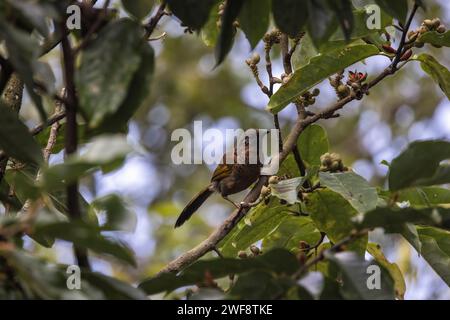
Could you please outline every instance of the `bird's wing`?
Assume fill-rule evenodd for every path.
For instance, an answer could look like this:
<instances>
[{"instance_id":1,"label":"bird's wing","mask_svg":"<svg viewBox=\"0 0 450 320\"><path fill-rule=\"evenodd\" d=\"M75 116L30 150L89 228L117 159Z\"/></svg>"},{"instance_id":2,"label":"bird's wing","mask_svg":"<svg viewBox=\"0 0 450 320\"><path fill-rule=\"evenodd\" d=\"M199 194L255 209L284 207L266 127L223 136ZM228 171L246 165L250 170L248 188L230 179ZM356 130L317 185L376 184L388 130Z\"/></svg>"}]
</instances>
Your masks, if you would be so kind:
<instances>
[{"instance_id":1,"label":"bird's wing","mask_svg":"<svg viewBox=\"0 0 450 320\"><path fill-rule=\"evenodd\" d=\"M231 174L233 166L229 164L219 164L213 173L211 180L212 182L215 181L219 181L227 177Z\"/></svg>"}]
</instances>

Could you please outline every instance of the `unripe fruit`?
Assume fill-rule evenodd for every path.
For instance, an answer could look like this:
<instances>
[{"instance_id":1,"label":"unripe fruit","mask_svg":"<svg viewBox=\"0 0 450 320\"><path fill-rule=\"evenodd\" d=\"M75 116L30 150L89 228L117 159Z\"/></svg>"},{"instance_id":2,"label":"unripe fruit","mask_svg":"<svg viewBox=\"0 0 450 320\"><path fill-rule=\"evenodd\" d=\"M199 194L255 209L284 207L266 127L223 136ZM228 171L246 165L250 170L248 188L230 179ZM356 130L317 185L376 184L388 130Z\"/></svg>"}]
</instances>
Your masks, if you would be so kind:
<instances>
[{"instance_id":1,"label":"unripe fruit","mask_svg":"<svg viewBox=\"0 0 450 320\"><path fill-rule=\"evenodd\" d=\"M271 191L269 187L265 186L263 186L261 190L261 195L264 196L268 196L266 195L270 194Z\"/></svg>"},{"instance_id":2,"label":"unripe fruit","mask_svg":"<svg viewBox=\"0 0 450 320\"><path fill-rule=\"evenodd\" d=\"M443 25L441 25L435 30L439 33L445 33L446 31L446 27Z\"/></svg>"},{"instance_id":3,"label":"unripe fruit","mask_svg":"<svg viewBox=\"0 0 450 320\"><path fill-rule=\"evenodd\" d=\"M432 20L433 26L435 29L439 27L441 24L441 22L439 18L435 18Z\"/></svg>"},{"instance_id":4,"label":"unripe fruit","mask_svg":"<svg viewBox=\"0 0 450 320\"><path fill-rule=\"evenodd\" d=\"M313 96L318 96L320 94L320 90L317 88L315 88L312 93Z\"/></svg>"},{"instance_id":5,"label":"unripe fruit","mask_svg":"<svg viewBox=\"0 0 450 320\"><path fill-rule=\"evenodd\" d=\"M238 257L242 259L244 259L248 257L247 253L244 251L239 251L238 253Z\"/></svg>"},{"instance_id":6,"label":"unripe fruit","mask_svg":"<svg viewBox=\"0 0 450 320\"><path fill-rule=\"evenodd\" d=\"M252 59L251 57L253 64L257 65L255 64L258 64L260 61L260 56L259 54L255 52L254 54L253 52Z\"/></svg>"},{"instance_id":7,"label":"unripe fruit","mask_svg":"<svg viewBox=\"0 0 450 320\"><path fill-rule=\"evenodd\" d=\"M423 25L429 28L432 28L434 26L434 22L433 21L429 19L425 19L423 22Z\"/></svg>"},{"instance_id":8,"label":"unripe fruit","mask_svg":"<svg viewBox=\"0 0 450 320\"><path fill-rule=\"evenodd\" d=\"M337 89L338 93L342 96L349 96L347 95L351 92L350 91L349 87L343 84L342 84L340 85L339 85Z\"/></svg>"},{"instance_id":9,"label":"unripe fruit","mask_svg":"<svg viewBox=\"0 0 450 320\"><path fill-rule=\"evenodd\" d=\"M339 171L341 166L341 165L340 161L333 161L330 167L331 171L336 172L334 171Z\"/></svg>"},{"instance_id":10,"label":"unripe fruit","mask_svg":"<svg viewBox=\"0 0 450 320\"><path fill-rule=\"evenodd\" d=\"M320 156L320 158L321 164L326 167L330 166L332 162L332 158L331 158L329 153L326 153Z\"/></svg>"},{"instance_id":11,"label":"unripe fruit","mask_svg":"<svg viewBox=\"0 0 450 320\"><path fill-rule=\"evenodd\" d=\"M310 247L308 243L304 241L299 241L299 248L304 250L309 248Z\"/></svg>"},{"instance_id":12,"label":"unripe fruit","mask_svg":"<svg viewBox=\"0 0 450 320\"><path fill-rule=\"evenodd\" d=\"M270 185L271 184L277 184L279 181L280 180L278 176L271 176L268 181Z\"/></svg>"},{"instance_id":13,"label":"unripe fruit","mask_svg":"<svg viewBox=\"0 0 450 320\"><path fill-rule=\"evenodd\" d=\"M418 33L415 31L412 30L408 32L408 39L413 41L412 39L416 37L417 37Z\"/></svg>"},{"instance_id":14,"label":"unripe fruit","mask_svg":"<svg viewBox=\"0 0 450 320\"><path fill-rule=\"evenodd\" d=\"M251 245L250 248L250 250L253 254L258 255L259 255L261 251L260 250L257 246L253 245Z\"/></svg>"},{"instance_id":15,"label":"unripe fruit","mask_svg":"<svg viewBox=\"0 0 450 320\"><path fill-rule=\"evenodd\" d=\"M429 31L429 29L425 26L421 26L418 30L419 33L422 34L423 34Z\"/></svg>"}]
</instances>

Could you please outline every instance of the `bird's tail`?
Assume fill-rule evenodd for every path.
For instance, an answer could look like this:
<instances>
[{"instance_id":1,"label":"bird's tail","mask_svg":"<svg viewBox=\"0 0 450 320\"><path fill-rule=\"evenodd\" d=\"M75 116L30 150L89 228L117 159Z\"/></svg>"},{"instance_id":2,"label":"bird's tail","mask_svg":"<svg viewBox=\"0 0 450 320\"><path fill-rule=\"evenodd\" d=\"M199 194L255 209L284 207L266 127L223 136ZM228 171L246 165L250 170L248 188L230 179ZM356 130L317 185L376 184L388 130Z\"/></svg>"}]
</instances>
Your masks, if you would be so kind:
<instances>
[{"instance_id":1,"label":"bird's tail","mask_svg":"<svg viewBox=\"0 0 450 320\"><path fill-rule=\"evenodd\" d=\"M193 215L203 203L207 200L210 195L214 193L214 191L210 189L210 185L203 190L198 193L186 206L181 213L177 220L175 224L175 228L179 227Z\"/></svg>"}]
</instances>

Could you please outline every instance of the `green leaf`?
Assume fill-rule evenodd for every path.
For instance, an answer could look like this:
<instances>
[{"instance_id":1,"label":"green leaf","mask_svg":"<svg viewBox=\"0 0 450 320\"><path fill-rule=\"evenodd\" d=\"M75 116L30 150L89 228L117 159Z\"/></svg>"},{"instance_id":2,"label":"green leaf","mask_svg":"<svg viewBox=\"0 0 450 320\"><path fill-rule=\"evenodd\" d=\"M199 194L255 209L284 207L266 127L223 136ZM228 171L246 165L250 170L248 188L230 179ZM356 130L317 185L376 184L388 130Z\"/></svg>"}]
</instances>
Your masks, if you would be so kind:
<instances>
[{"instance_id":1,"label":"green leaf","mask_svg":"<svg viewBox=\"0 0 450 320\"><path fill-rule=\"evenodd\" d=\"M146 294L139 289L132 286L124 282L120 281L116 279L102 274L97 272L83 272L82 275L83 279L89 282L93 286L100 290L104 294L105 299L112 300L147 300Z\"/></svg>"},{"instance_id":2,"label":"green leaf","mask_svg":"<svg viewBox=\"0 0 450 320\"><path fill-rule=\"evenodd\" d=\"M142 36L141 30L138 24L128 19L121 19L110 24L101 31L98 36L82 53L80 66L75 78L79 96L80 109L89 120L89 127L96 128L100 125L106 116L114 114L119 109L127 95L135 73L139 67L142 59L140 49L143 43L141 40Z\"/></svg>"},{"instance_id":3,"label":"green leaf","mask_svg":"<svg viewBox=\"0 0 450 320\"><path fill-rule=\"evenodd\" d=\"M295 253L300 250L299 244L301 240L312 246L318 242L320 238L320 233L310 218L298 216L290 216L285 218L277 228L263 239L262 246L263 252L275 248L284 248Z\"/></svg>"},{"instance_id":4,"label":"green leaf","mask_svg":"<svg viewBox=\"0 0 450 320\"><path fill-rule=\"evenodd\" d=\"M450 98L450 71L444 66L438 62L435 58L430 55L426 54L421 54L415 59L421 62L421 66L424 71L437 83L449 100Z\"/></svg>"},{"instance_id":5,"label":"green leaf","mask_svg":"<svg viewBox=\"0 0 450 320\"><path fill-rule=\"evenodd\" d=\"M312 124L305 129L301 134L298 141L297 146L303 161L305 161L309 166L316 165L321 165L320 156L329 151L329 143L327 134L325 130L322 126L316 124Z\"/></svg>"},{"instance_id":6,"label":"green leaf","mask_svg":"<svg viewBox=\"0 0 450 320\"><path fill-rule=\"evenodd\" d=\"M47 22L48 19L53 19L57 20L60 18L54 7L49 3L43 2L37 3L33 1L27 1L7 0L8 4L12 6L16 12L17 16L19 17L20 25L24 24L24 25L28 26L29 25L37 30L43 37L48 37L49 33L49 25Z\"/></svg>"},{"instance_id":7,"label":"green leaf","mask_svg":"<svg viewBox=\"0 0 450 320\"><path fill-rule=\"evenodd\" d=\"M450 190L445 188L433 187L417 187L415 188L405 189L398 192L397 199L398 202L409 202L410 205L414 207L428 207L445 204L450 204Z\"/></svg>"},{"instance_id":8,"label":"green leaf","mask_svg":"<svg viewBox=\"0 0 450 320\"><path fill-rule=\"evenodd\" d=\"M212 7L216 4L217 0L167 0L170 9L176 17L177 17L182 21L184 25L189 27L195 30L200 30L204 26L208 19Z\"/></svg>"},{"instance_id":9,"label":"green leaf","mask_svg":"<svg viewBox=\"0 0 450 320\"><path fill-rule=\"evenodd\" d=\"M334 173L324 172L320 172L319 175L321 186L324 186L339 194L349 202L359 213L363 213L375 209L378 199L378 195L376 189L369 184L365 179L353 172Z\"/></svg>"},{"instance_id":10,"label":"green leaf","mask_svg":"<svg viewBox=\"0 0 450 320\"><path fill-rule=\"evenodd\" d=\"M450 142L442 140L430 140L428 141L417 141L410 144L407 149L392 161L390 167L388 176L389 186L389 190L398 190L413 186L424 186L436 184L440 184L450 182L450 174L446 175L448 179L442 179L446 176L444 172L450 173L448 170L444 170L439 166L440 162L450 158Z\"/></svg>"},{"instance_id":11,"label":"green leaf","mask_svg":"<svg viewBox=\"0 0 450 320\"><path fill-rule=\"evenodd\" d=\"M369 16L365 9L353 10L354 26L351 33L350 32L349 38L353 40L360 39L369 36L373 36L378 34L382 32L387 26L392 25L392 18L383 11L380 12L380 24L378 29L378 25L371 26L372 28L368 28L367 23ZM329 43L338 42L346 39L342 29L337 29L332 35L329 39ZM324 47L331 47L328 43L326 46L323 46L319 49L323 50Z\"/></svg>"},{"instance_id":12,"label":"green leaf","mask_svg":"<svg viewBox=\"0 0 450 320\"><path fill-rule=\"evenodd\" d=\"M0 149L4 151L7 155L17 159L26 163L32 163L39 164L43 163L43 159L41 149L30 133L28 128L18 118L17 113L9 109L0 101L0 111L1 115L0 120Z\"/></svg>"},{"instance_id":13,"label":"green leaf","mask_svg":"<svg viewBox=\"0 0 450 320\"><path fill-rule=\"evenodd\" d=\"M42 179L40 182L46 190L54 190L74 181L83 175L89 170L101 167L104 171L121 163L129 153L133 150L127 142L125 136L121 135L101 135L93 139L91 143L87 147L83 154L73 156L68 158L65 163L54 165L43 171Z\"/></svg>"},{"instance_id":14,"label":"green leaf","mask_svg":"<svg viewBox=\"0 0 450 320\"><path fill-rule=\"evenodd\" d=\"M266 32L269 26L270 4L270 0L246 0L239 15L239 20L240 28L242 29L250 43L252 49L254 49Z\"/></svg>"},{"instance_id":15,"label":"green leaf","mask_svg":"<svg viewBox=\"0 0 450 320\"><path fill-rule=\"evenodd\" d=\"M288 35L293 38L298 36L303 26L306 24L308 16L308 9L306 1L286 0L272 0L272 10L274 19L277 26L280 30Z\"/></svg>"},{"instance_id":16,"label":"green leaf","mask_svg":"<svg viewBox=\"0 0 450 320\"><path fill-rule=\"evenodd\" d=\"M329 38L333 34L337 28L338 24L333 14L330 10L328 4L328 0L307 0L309 20L308 21L308 31L316 48L320 48Z\"/></svg>"},{"instance_id":17,"label":"green leaf","mask_svg":"<svg viewBox=\"0 0 450 320\"><path fill-rule=\"evenodd\" d=\"M0 38L3 38L6 47L9 54L9 59L15 70L20 76L20 77L24 82L31 99L37 108L42 119L45 123L47 116L43 106L41 97L34 91L34 81L33 76L39 63L37 60L40 54L40 47L38 41L30 36L30 35L6 23L6 22L0 15Z\"/></svg>"},{"instance_id":18,"label":"green leaf","mask_svg":"<svg viewBox=\"0 0 450 320\"><path fill-rule=\"evenodd\" d=\"M71 242L78 246L88 249L100 254L106 254L114 257L121 261L133 266L137 266L131 250L122 244L107 238L100 234L100 229L94 226L91 226L81 221L72 221L70 222L60 222L37 225L34 231L34 234L56 238Z\"/></svg>"},{"instance_id":19,"label":"green leaf","mask_svg":"<svg viewBox=\"0 0 450 320\"><path fill-rule=\"evenodd\" d=\"M379 244L373 243L368 243L367 250L372 257L377 261L377 263L387 270L391 276L394 282L395 295L397 299L404 299L404 295L406 291L406 284L402 273L400 269L396 263L389 262L383 253Z\"/></svg>"},{"instance_id":20,"label":"green leaf","mask_svg":"<svg viewBox=\"0 0 450 320\"><path fill-rule=\"evenodd\" d=\"M93 134L108 132L108 133L125 132L129 120L143 104L149 96L151 92L151 87L154 71L154 52L152 47L148 44L144 43L140 49L141 59L141 63L132 80L127 94L124 100L115 113L105 117L97 130L94 130Z\"/></svg>"},{"instance_id":21,"label":"green leaf","mask_svg":"<svg viewBox=\"0 0 450 320\"><path fill-rule=\"evenodd\" d=\"M380 207L365 214L359 225L359 228L373 228L380 227L384 228L386 232L397 233L401 233L406 223L421 224L423 225L438 226L445 228L450 228L450 209L441 207L417 209L413 208L406 208L402 209L385 207Z\"/></svg>"},{"instance_id":22,"label":"green leaf","mask_svg":"<svg viewBox=\"0 0 450 320\"><path fill-rule=\"evenodd\" d=\"M311 218L319 230L326 233L328 238L333 242L336 243L350 235L355 226L353 219L358 213L347 200L337 193L327 189L322 189L311 193L305 200L306 212L309 213ZM367 237L363 237L349 246L350 250L354 250L362 254L365 252L367 241Z\"/></svg>"},{"instance_id":23,"label":"green leaf","mask_svg":"<svg viewBox=\"0 0 450 320\"><path fill-rule=\"evenodd\" d=\"M291 206L281 205L279 199L271 196L269 204L262 203L251 209L247 214L219 244L219 249L224 256L231 257L236 257L238 252L246 249L251 245L267 236L271 232L287 217L289 216L289 212L286 210L296 210L298 206Z\"/></svg>"},{"instance_id":24,"label":"green leaf","mask_svg":"<svg viewBox=\"0 0 450 320\"><path fill-rule=\"evenodd\" d=\"M274 273L291 275L298 269L298 264L295 256L288 251L281 249L275 249L262 255L252 258L243 259L223 258L197 261L182 271L179 275L172 273L164 273L152 278L143 281L138 287L149 295L167 291L169 292L181 287L201 283L205 280L205 276L212 277L216 279L224 277L230 274L239 274L255 270L266 270Z\"/></svg>"},{"instance_id":25,"label":"green leaf","mask_svg":"<svg viewBox=\"0 0 450 320\"><path fill-rule=\"evenodd\" d=\"M154 0L121 0L123 6L127 12L139 20L140 20L147 16L150 12L154 4Z\"/></svg>"},{"instance_id":26,"label":"green leaf","mask_svg":"<svg viewBox=\"0 0 450 320\"><path fill-rule=\"evenodd\" d=\"M216 62L216 66L220 65L225 59L228 53L231 49L233 44L236 31L235 27L233 25L239 15L245 1L243 0L228 0L226 3L223 15L222 14L221 25L218 42L215 49Z\"/></svg>"},{"instance_id":27,"label":"green leaf","mask_svg":"<svg viewBox=\"0 0 450 320\"><path fill-rule=\"evenodd\" d=\"M335 14L340 25L341 29L344 34L345 39L347 42L350 40L353 28L354 28L354 20L352 8L352 4L350 0L341 0L337 1L333 0L328 0L328 4Z\"/></svg>"},{"instance_id":28,"label":"green leaf","mask_svg":"<svg viewBox=\"0 0 450 320\"><path fill-rule=\"evenodd\" d=\"M417 41L425 43L428 43L433 45L440 46L450 47L450 30L443 33L439 33L436 31L430 31L422 34L417 40Z\"/></svg>"},{"instance_id":29,"label":"green leaf","mask_svg":"<svg viewBox=\"0 0 450 320\"><path fill-rule=\"evenodd\" d=\"M137 218L135 214L129 210L126 203L117 195L113 194L96 199L92 202L92 206L99 214L104 213L106 216L106 223L102 226L102 230L114 231L118 230L121 231L134 232L136 227L137 222Z\"/></svg>"},{"instance_id":30,"label":"green leaf","mask_svg":"<svg viewBox=\"0 0 450 320\"><path fill-rule=\"evenodd\" d=\"M422 246L421 255L444 281L450 286L450 267L449 269L450 261L450 232L436 228L428 227L419 227L417 228Z\"/></svg>"},{"instance_id":31,"label":"green leaf","mask_svg":"<svg viewBox=\"0 0 450 320\"><path fill-rule=\"evenodd\" d=\"M219 34L219 29L218 22L220 19L219 10L220 2L213 7L211 11L208 19L206 23L202 29L201 30L201 35L202 39L206 46L210 47L214 47L216 45Z\"/></svg>"},{"instance_id":32,"label":"green leaf","mask_svg":"<svg viewBox=\"0 0 450 320\"><path fill-rule=\"evenodd\" d=\"M247 299L256 300L267 300L276 299L283 296L288 289L295 286L295 282L292 278L284 277L279 278L275 276L270 272L261 270L256 270L240 275L229 293L230 299L249 300Z\"/></svg>"},{"instance_id":33,"label":"green leaf","mask_svg":"<svg viewBox=\"0 0 450 320\"><path fill-rule=\"evenodd\" d=\"M406 0L397 0L393 1L385 0L376 0L376 2L381 8L381 9L389 14L393 17L398 19L398 20L404 24L406 21L406 19L408 11L408 1Z\"/></svg>"},{"instance_id":34,"label":"green leaf","mask_svg":"<svg viewBox=\"0 0 450 320\"><path fill-rule=\"evenodd\" d=\"M312 58L309 63L295 72L290 80L277 91L271 98L267 108L273 113L277 113L290 103L294 98L302 94L328 77L345 68L368 57L378 54L379 52L378 47L371 45L353 45L346 48L328 52Z\"/></svg>"},{"instance_id":35,"label":"green leaf","mask_svg":"<svg viewBox=\"0 0 450 320\"><path fill-rule=\"evenodd\" d=\"M331 253L325 250L325 257L340 268L342 273L343 283L341 290L343 297L350 300L394 300L395 296L394 291L394 283L389 273L382 267L373 262L365 261L364 258L352 252ZM380 277L380 287L372 290L368 288L370 274L368 274L368 269L371 265L378 266L381 272Z\"/></svg>"}]
</instances>

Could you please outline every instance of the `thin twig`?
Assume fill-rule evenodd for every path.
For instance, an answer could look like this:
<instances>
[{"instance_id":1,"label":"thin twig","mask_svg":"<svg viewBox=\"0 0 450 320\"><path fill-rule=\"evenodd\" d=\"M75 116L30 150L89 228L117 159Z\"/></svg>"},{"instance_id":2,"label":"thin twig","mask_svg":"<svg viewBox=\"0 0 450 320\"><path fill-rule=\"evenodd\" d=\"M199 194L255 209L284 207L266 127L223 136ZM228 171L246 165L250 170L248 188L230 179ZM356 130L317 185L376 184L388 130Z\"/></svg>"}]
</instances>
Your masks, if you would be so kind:
<instances>
[{"instance_id":1,"label":"thin twig","mask_svg":"<svg viewBox=\"0 0 450 320\"><path fill-rule=\"evenodd\" d=\"M166 1L163 1L159 7L157 11L154 16L150 19L148 23L145 27L146 31L145 35L145 39L149 39L160 20L163 16L167 14L165 11L166 5Z\"/></svg>"},{"instance_id":2,"label":"thin twig","mask_svg":"<svg viewBox=\"0 0 450 320\"><path fill-rule=\"evenodd\" d=\"M65 105L66 111L66 126L65 147L66 157L77 152L78 139L77 130L77 119L78 99L76 93L74 80L75 70L75 58L68 37L62 38L62 56L64 64L63 72L66 91L66 98L69 104ZM82 218L82 214L80 208L78 196L78 182L76 181L69 184L66 189L67 193L67 206L70 218L73 220L77 220ZM86 249L74 245L74 252L79 266L87 270L91 270ZM66 28L65 24L62 28Z\"/></svg>"},{"instance_id":3,"label":"thin twig","mask_svg":"<svg viewBox=\"0 0 450 320\"><path fill-rule=\"evenodd\" d=\"M104 19L107 15L109 5L111 1L110 0L106 0L101 11L97 16L95 21L90 28L84 37L82 41L77 47L73 49L73 54L76 55L84 48L88 45L92 37L98 30L102 24L102 23ZM95 4L91 4L92 8Z\"/></svg>"},{"instance_id":4,"label":"thin twig","mask_svg":"<svg viewBox=\"0 0 450 320\"><path fill-rule=\"evenodd\" d=\"M355 232L338 242L328 249L322 251L314 258L310 260L303 265L301 267L298 271L294 273L292 277L295 279L299 279L303 274L309 270L309 268L315 265L321 261L325 259L326 252L338 252L343 249L343 247L361 237L366 235L369 231L368 229L364 229L359 231Z\"/></svg>"},{"instance_id":5,"label":"thin twig","mask_svg":"<svg viewBox=\"0 0 450 320\"><path fill-rule=\"evenodd\" d=\"M397 51L396 55L391 65L392 71L395 71L400 60L405 51L404 44L405 46L406 37L412 22L414 16L419 7L419 5L415 2L412 10L409 16L406 24L403 28L403 30L400 42Z\"/></svg>"}]
</instances>

